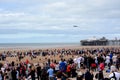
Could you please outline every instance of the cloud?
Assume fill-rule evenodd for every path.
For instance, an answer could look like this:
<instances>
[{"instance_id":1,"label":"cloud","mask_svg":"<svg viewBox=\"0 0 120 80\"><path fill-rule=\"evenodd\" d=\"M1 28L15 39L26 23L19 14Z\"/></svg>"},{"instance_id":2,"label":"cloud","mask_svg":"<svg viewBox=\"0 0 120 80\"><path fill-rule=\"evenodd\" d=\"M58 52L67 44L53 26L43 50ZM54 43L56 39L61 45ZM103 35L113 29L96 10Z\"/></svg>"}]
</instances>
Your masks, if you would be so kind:
<instances>
[{"instance_id":1,"label":"cloud","mask_svg":"<svg viewBox=\"0 0 120 80\"><path fill-rule=\"evenodd\" d=\"M0 13L0 17L10 17L8 16L12 17L15 17L24 16L24 13Z\"/></svg>"},{"instance_id":2,"label":"cloud","mask_svg":"<svg viewBox=\"0 0 120 80\"><path fill-rule=\"evenodd\" d=\"M16 37L16 34L0 34L1 37L0 38L2 40L2 39L6 41L7 40L9 40L9 42L14 42L13 40L18 40L19 41L23 40L23 42L36 42L36 40L39 40L40 43L40 41L45 42L58 42L56 41L61 42L75 42L80 43L78 42L82 39L80 38L84 39L88 39L93 37L94 35L96 38L100 38L104 36L105 37L111 39L115 39L116 35L119 40L120 38L120 34L119 33L117 34L83 34L85 35L81 34L68 34L70 35L59 33L61 34L49 34L45 33L41 34L37 33L19 33L21 34L18 33ZM1 41L1 42L5 42L3 41ZM16 42L18 41L15 41Z\"/></svg>"},{"instance_id":3,"label":"cloud","mask_svg":"<svg viewBox=\"0 0 120 80\"><path fill-rule=\"evenodd\" d=\"M45 9L52 9L57 10L58 8L61 9L62 8L63 9L68 6L67 5L66 3L61 1L61 2L50 3L49 5L45 5Z\"/></svg>"},{"instance_id":4,"label":"cloud","mask_svg":"<svg viewBox=\"0 0 120 80\"><path fill-rule=\"evenodd\" d=\"M9 39L23 39L37 37L62 37L66 35L62 34L44 34L30 33L19 33L21 34L18 33L16 34L2 34L0 35L1 37L0 38ZM16 37L16 35L17 35L17 36Z\"/></svg>"},{"instance_id":5,"label":"cloud","mask_svg":"<svg viewBox=\"0 0 120 80\"><path fill-rule=\"evenodd\" d=\"M37 1L31 0L32 1L27 0L23 0L19 1L15 0L0 0L0 29L3 30L0 34L4 38L10 38L9 36L13 36L12 38L21 38L23 34L22 33L26 34L22 37L24 38L29 37L39 37L45 34L44 36L53 37L58 35L60 37L64 37L59 35L60 34L64 34L64 36L71 36L76 38L76 36L78 40L80 38L78 37L84 35L83 37L79 37L82 39L83 38L87 38L89 33L91 36L97 35L95 36L99 36L98 34L102 34L100 36L103 36L109 34L114 35L111 37L118 36L119 38L120 17L120 4L119 6L120 1L118 0L114 1L114 0L107 1L109 0L64 0L59 1L53 0L35 0ZM76 25L79 26L75 28L72 26ZM17 30L15 31L11 32L13 31L11 30ZM58 38L55 39L58 40ZM4 35L7 34L9 35ZM52 35L47 35L50 34ZM7 29L7 33L6 31Z\"/></svg>"}]
</instances>

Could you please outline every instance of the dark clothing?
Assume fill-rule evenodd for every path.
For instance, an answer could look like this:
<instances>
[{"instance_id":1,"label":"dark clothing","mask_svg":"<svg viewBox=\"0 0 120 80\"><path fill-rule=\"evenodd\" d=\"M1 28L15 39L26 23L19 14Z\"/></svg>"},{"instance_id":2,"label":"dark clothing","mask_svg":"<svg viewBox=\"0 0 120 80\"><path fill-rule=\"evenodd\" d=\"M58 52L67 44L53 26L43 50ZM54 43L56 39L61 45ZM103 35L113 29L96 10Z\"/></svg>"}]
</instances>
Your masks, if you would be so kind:
<instances>
[{"instance_id":1,"label":"dark clothing","mask_svg":"<svg viewBox=\"0 0 120 80\"><path fill-rule=\"evenodd\" d=\"M16 78L17 71L16 70L12 70L11 74L12 76L12 80L17 80L17 76Z\"/></svg>"},{"instance_id":2,"label":"dark clothing","mask_svg":"<svg viewBox=\"0 0 120 80\"><path fill-rule=\"evenodd\" d=\"M91 74L88 70L85 74L85 80L93 80L93 75L91 75Z\"/></svg>"},{"instance_id":3,"label":"dark clothing","mask_svg":"<svg viewBox=\"0 0 120 80\"><path fill-rule=\"evenodd\" d=\"M35 80L35 70L32 70L30 73L32 80Z\"/></svg>"},{"instance_id":4,"label":"dark clothing","mask_svg":"<svg viewBox=\"0 0 120 80\"><path fill-rule=\"evenodd\" d=\"M41 76L41 67L39 65L37 68L37 76L38 80L40 80Z\"/></svg>"},{"instance_id":5,"label":"dark clothing","mask_svg":"<svg viewBox=\"0 0 120 80\"><path fill-rule=\"evenodd\" d=\"M71 69L72 77L76 77L77 73L76 74L76 69L72 68L74 69Z\"/></svg>"},{"instance_id":6,"label":"dark clothing","mask_svg":"<svg viewBox=\"0 0 120 80\"><path fill-rule=\"evenodd\" d=\"M47 72L45 68L44 67L41 71L41 80L48 80L48 76Z\"/></svg>"},{"instance_id":7,"label":"dark clothing","mask_svg":"<svg viewBox=\"0 0 120 80\"><path fill-rule=\"evenodd\" d=\"M96 74L95 77L95 78L99 80L103 80L104 79L103 72L102 71L98 71L100 72Z\"/></svg>"},{"instance_id":8,"label":"dark clothing","mask_svg":"<svg viewBox=\"0 0 120 80\"><path fill-rule=\"evenodd\" d=\"M62 74L61 70L60 72L59 70L56 74L57 77L60 78L61 78Z\"/></svg>"},{"instance_id":9,"label":"dark clothing","mask_svg":"<svg viewBox=\"0 0 120 80\"><path fill-rule=\"evenodd\" d=\"M77 76L76 80L83 80L84 76L84 73L83 75Z\"/></svg>"},{"instance_id":10,"label":"dark clothing","mask_svg":"<svg viewBox=\"0 0 120 80\"><path fill-rule=\"evenodd\" d=\"M97 57L98 63L99 64L105 60L101 57Z\"/></svg>"},{"instance_id":11,"label":"dark clothing","mask_svg":"<svg viewBox=\"0 0 120 80\"><path fill-rule=\"evenodd\" d=\"M91 74L91 79L89 80L93 80L94 76L95 75Z\"/></svg>"}]
</instances>

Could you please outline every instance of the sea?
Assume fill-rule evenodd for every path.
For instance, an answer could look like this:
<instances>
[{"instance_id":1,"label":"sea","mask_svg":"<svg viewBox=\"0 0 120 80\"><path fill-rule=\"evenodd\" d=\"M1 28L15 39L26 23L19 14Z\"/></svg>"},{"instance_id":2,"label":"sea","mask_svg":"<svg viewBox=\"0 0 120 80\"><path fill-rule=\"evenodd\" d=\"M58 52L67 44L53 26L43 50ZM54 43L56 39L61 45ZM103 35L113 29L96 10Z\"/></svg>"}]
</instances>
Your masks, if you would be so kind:
<instances>
[{"instance_id":1,"label":"sea","mask_svg":"<svg viewBox=\"0 0 120 80\"><path fill-rule=\"evenodd\" d=\"M9 48L54 48L59 47L72 46L80 46L80 43L0 43L0 49Z\"/></svg>"}]
</instances>

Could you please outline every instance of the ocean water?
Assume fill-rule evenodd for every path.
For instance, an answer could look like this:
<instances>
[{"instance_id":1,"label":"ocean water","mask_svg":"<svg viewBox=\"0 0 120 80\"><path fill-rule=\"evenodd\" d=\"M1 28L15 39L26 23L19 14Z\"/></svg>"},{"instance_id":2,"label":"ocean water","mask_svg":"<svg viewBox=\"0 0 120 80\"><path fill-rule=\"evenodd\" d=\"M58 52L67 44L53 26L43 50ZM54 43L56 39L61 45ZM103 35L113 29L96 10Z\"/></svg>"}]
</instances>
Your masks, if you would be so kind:
<instances>
[{"instance_id":1,"label":"ocean water","mask_svg":"<svg viewBox=\"0 0 120 80\"><path fill-rule=\"evenodd\" d=\"M0 43L0 48L52 48L57 47L70 46L80 46L80 43Z\"/></svg>"}]
</instances>

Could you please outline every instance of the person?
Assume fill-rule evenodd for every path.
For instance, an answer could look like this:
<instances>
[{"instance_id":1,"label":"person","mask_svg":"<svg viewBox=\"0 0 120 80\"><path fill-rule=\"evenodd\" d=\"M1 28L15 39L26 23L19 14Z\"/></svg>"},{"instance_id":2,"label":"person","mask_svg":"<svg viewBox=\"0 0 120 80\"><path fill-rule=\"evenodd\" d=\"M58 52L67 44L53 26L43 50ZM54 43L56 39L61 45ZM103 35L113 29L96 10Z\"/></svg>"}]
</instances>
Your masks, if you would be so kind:
<instances>
[{"instance_id":1,"label":"person","mask_svg":"<svg viewBox=\"0 0 120 80\"><path fill-rule=\"evenodd\" d=\"M12 77L12 80L17 80L17 75L16 77L17 73L17 72L15 68L14 67L11 73Z\"/></svg>"},{"instance_id":2,"label":"person","mask_svg":"<svg viewBox=\"0 0 120 80\"><path fill-rule=\"evenodd\" d=\"M12 80L11 70L8 68L7 71L8 79L11 80Z\"/></svg>"},{"instance_id":3,"label":"person","mask_svg":"<svg viewBox=\"0 0 120 80\"><path fill-rule=\"evenodd\" d=\"M71 77L71 64L68 64L67 66L67 70L66 70L68 77Z\"/></svg>"},{"instance_id":4,"label":"person","mask_svg":"<svg viewBox=\"0 0 120 80\"><path fill-rule=\"evenodd\" d=\"M113 59L113 53L111 51L110 56L110 65L114 64L113 63L112 57Z\"/></svg>"},{"instance_id":5,"label":"person","mask_svg":"<svg viewBox=\"0 0 120 80\"><path fill-rule=\"evenodd\" d=\"M106 61L105 62L108 67L110 63L110 56L108 54L106 57Z\"/></svg>"},{"instance_id":6,"label":"person","mask_svg":"<svg viewBox=\"0 0 120 80\"><path fill-rule=\"evenodd\" d=\"M56 74L59 70L59 65L60 64L56 63L55 68L55 72Z\"/></svg>"},{"instance_id":7,"label":"person","mask_svg":"<svg viewBox=\"0 0 120 80\"><path fill-rule=\"evenodd\" d=\"M100 70L102 70L103 71L105 67L104 62L101 62L99 66Z\"/></svg>"},{"instance_id":8,"label":"person","mask_svg":"<svg viewBox=\"0 0 120 80\"><path fill-rule=\"evenodd\" d=\"M113 56L112 60L114 65L116 64L117 60L117 55L113 54Z\"/></svg>"},{"instance_id":9,"label":"person","mask_svg":"<svg viewBox=\"0 0 120 80\"><path fill-rule=\"evenodd\" d=\"M89 80L93 80L94 76L93 70L90 70L91 75L91 79Z\"/></svg>"},{"instance_id":10,"label":"person","mask_svg":"<svg viewBox=\"0 0 120 80\"><path fill-rule=\"evenodd\" d=\"M83 80L84 76L83 72L82 74L82 68L81 70L79 69L75 72L77 72L77 75L76 80Z\"/></svg>"},{"instance_id":11,"label":"person","mask_svg":"<svg viewBox=\"0 0 120 80\"><path fill-rule=\"evenodd\" d=\"M80 70L80 65L82 57L81 56L77 58L77 66Z\"/></svg>"},{"instance_id":12,"label":"person","mask_svg":"<svg viewBox=\"0 0 120 80\"><path fill-rule=\"evenodd\" d=\"M67 80L68 76L65 72L62 72L61 80Z\"/></svg>"},{"instance_id":13,"label":"person","mask_svg":"<svg viewBox=\"0 0 120 80\"><path fill-rule=\"evenodd\" d=\"M41 67L38 63L37 70L37 76L38 80L40 80L41 76Z\"/></svg>"},{"instance_id":14,"label":"person","mask_svg":"<svg viewBox=\"0 0 120 80\"><path fill-rule=\"evenodd\" d=\"M100 70L99 71L95 76L95 78L99 80L103 80L104 79L103 72L104 71Z\"/></svg>"},{"instance_id":15,"label":"person","mask_svg":"<svg viewBox=\"0 0 120 80\"><path fill-rule=\"evenodd\" d=\"M0 80L3 80L3 74L1 70L0 71Z\"/></svg>"},{"instance_id":16,"label":"person","mask_svg":"<svg viewBox=\"0 0 120 80\"><path fill-rule=\"evenodd\" d=\"M109 79L111 80L112 79L116 80L120 80L120 75L119 71L118 73L116 68L113 64L111 67L111 72L113 72L109 75Z\"/></svg>"},{"instance_id":17,"label":"person","mask_svg":"<svg viewBox=\"0 0 120 80\"><path fill-rule=\"evenodd\" d=\"M41 71L41 80L48 80L48 76L47 71L45 67L43 67L43 69Z\"/></svg>"},{"instance_id":18,"label":"person","mask_svg":"<svg viewBox=\"0 0 120 80\"><path fill-rule=\"evenodd\" d=\"M76 77L77 73L76 72L76 64L74 62L71 66L71 75L73 77L71 78Z\"/></svg>"},{"instance_id":19,"label":"person","mask_svg":"<svg viewBox=\"0 0 120 80\"><path fill-rule=\"evenodd\" d=\"M61 71L66 72L66 64L62 58L61 61L59 64L59 68Z\"/></svg>"},{"instance_id":20,"label":"person","mask_svg":"<svg viewBox=\"0 0 120 80\"><path fill-rule=\"evenodd\" d=\"M85 75L85 80L93 80L93 77L92 79L93 75L92 73L92 76L90 72L87 68L85 73L84 77Z\"/></svg>"},{"instance_id":21,"label":"person","mask_svg":"<svg viewBox=\"0 0 120 80\"><path fill-rule=\"evenodd\" d=\"M32 80L35 80L35 67L33 65L30 73Z\"/></svg>"},{"instance_id":22,"label":"person","mask_svg":"<svg viewBox=\"0 0 120 80\"><path fill-rule=\"evenodd\" d=\"M50 67L47 71L47 72L49 76L49 80L54 80L54 71L51 65Z\"/></svg>"},{"instance_id":23,"label":"person","mask_svg":"<svg viewBox=\"0 0 120 80\"><path fill-rule=\"evenodd\" d=\"M120 59L118 57L116 63L116 67L119 71L120 63Z\"/></svg>"}]
</instances>

